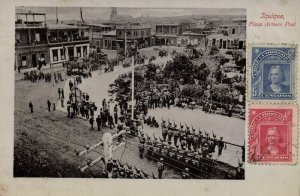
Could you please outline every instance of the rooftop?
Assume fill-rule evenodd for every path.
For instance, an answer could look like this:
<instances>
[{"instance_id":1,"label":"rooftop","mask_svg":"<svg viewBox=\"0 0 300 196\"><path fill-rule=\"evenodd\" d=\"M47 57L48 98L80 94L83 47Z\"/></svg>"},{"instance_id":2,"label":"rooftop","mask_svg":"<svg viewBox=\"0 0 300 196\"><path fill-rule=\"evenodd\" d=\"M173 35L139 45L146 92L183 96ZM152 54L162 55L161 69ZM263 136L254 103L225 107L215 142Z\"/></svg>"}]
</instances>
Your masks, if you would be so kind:
<instances>
[{"instance_id":1,"label":"rooftop","mask_svg":"<svg viewBox=\"0 0 300 196\"><path fill-rule=\"evenodd\" d=\"M63 30L70 29L86 29L89 27L79 26L72 25L60 24L47 24L47 27L51 30L56 30L65 29Z\"/></svg>"},{"instance_id":2,"label":"rooftop","mask_svg":"<svg viewBox=\"0 0 300 196\"><path fill-rule=\"evenodd\" d=\"M111 31L106 33L101 34L104 36L116 36L116 30Z\"/></svg>"},{"instance_id":3,"label":"rooftop","mask_svg":"<svg viewBox=\"0 0 300 196\"><path fill-rule=\"evenodd\" d=\"M181 34L183 35L192 35L196 36L207 35L205 34L195 33L190 31L186 31Z\"/></svg>"},{"instance_id":4,"label":"rooftop","mask_svg":"<svg viewBox=\"0 0 300 196\"><path fill-rule=\"evenodd\" d=\"M93 23L94 24L91 23L86 25L90 26L103 27L112 27L112 25L101 24L97 24Z\"/></svg>"},{"instance_id":5,"label":"rooftop","mask_svg":"<svg viewBox=\"0 0 300 196\"><path fill-rule=\"evenodd\" d=\"M151 28L150 25L132 25L130 26L117 26L116 29L126 29L124 28L129 29L147 29Z\"/></svg>"},{"instance_id":6,"label":"rooftop","mask_svg":"<svg viewBox=\"0 0 300 196\"><path fill-rule=\"evenodd\" d=\"M228 36L221 34L212 34L206 37L208 38L223 39L235 40L233 39L245 40L246 38L246 34L242 33L243 34L231 34Z\"/></svg>"},{"instance_id":7,"label":"rooftop","mask_svg":"<svg viewBox=\"0 0 300 196\"><path fill-rule=\"evenodd\" d=\"M242 22L238 23L238 22L234 23L228 23L220 25L220 27L226 27L239 26L246 26L246 23Z\"/></svg>"},{"instance_id":8,"label":"rooftop","mask_svg":"<svg viewBox=\"0 0 300 196\"><path fill-rule=\"evenodd\" d=\"M175 34L156 34L156 37L177 37L177 35Z\"/></svg>"},{"instance_id":9,"label":"rooftop","mask_svg":"<svg viewBox=\"0 0 300 196\"><path fill-rule=\"evenodd\" d=\"M171 23L173 24L169 23L164 23L166 24L156 24L156 26L179 26L179 23Z\"/></svg>"}]
</instances>

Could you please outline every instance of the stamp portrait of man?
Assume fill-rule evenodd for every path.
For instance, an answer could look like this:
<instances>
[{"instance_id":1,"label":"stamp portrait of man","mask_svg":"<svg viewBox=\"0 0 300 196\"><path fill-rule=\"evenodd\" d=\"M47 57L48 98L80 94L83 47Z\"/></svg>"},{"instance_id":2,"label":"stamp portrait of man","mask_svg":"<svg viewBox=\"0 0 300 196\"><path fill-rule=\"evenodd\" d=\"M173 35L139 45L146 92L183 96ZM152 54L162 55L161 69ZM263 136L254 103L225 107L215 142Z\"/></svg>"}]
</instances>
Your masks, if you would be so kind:
<instances>
[{"instance_id":1,"label":"stamp portrait of man","mask_svg":"<svg viewBox=\"0 0 300 196\"><path fill-rule=\"evenodd\" d=\"M290 93L290 86L283 83L287 81L286 80L285 72L283 71L282 66L278 65L274 65L269 69L268 76L268 83L267 81L265 86L264 84L264 93L276 93L274 94L283 93Z\"/></svg>"},{"instance_id":2,"label":"stamp portrait of man","mask_svg":"<svg viewBox=\"0 0 300 196\"><path fill-rule=\"evenodd\" d=\"M278 127L274 126L273 126L269 128L268 128L265 135L265 143L261 148L261 154L276 155L280 155L287 154L287 147L285 143L283 140L282 136Z\"/></svg>"}]
</instances>

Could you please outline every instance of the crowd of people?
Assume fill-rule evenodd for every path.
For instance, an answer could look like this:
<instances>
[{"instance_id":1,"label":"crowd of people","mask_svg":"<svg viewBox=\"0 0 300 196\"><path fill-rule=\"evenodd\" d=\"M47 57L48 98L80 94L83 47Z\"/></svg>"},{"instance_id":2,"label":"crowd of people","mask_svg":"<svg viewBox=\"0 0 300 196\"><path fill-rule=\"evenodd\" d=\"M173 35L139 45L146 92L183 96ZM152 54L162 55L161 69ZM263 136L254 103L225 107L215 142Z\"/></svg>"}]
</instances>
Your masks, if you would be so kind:
<instances>
[{"instance_id":1,"label":"crowd of people","mask_svg":"<svg viewBox=\"0 0 300 196\"><path fill-rule=\"evenodd\" d=\"M34 83L41 80L45 80L45 82L51 82L51 80L54 79L55 83L59 82L60 81L64 81L63 76L62 78L62 73L58 71L53 73L53 78L51 73L44 73L41 71L33 70L29 72L24 72L24 78L25 80L29 80Z\"/></svg>"},{"instance_id":2,"label":"crowd of people","mask_svg":"<svg viewBox=\"0 0 300 196\"><path fill-rule=\"evenodd\" d=\"M69 87L70 91L67 103L67 117L70 118L80 117L84 119L88 120L92 130L94 130L97 126L97 130L100 131L105 127L109 127L111 129L115 128L115 126L118 122L118 109L116 104L114 110L114 114L111 114L110 107L111 106L110 101L103 99L102 103L102 107L98 110L98 108L95 104L95 102L92 102L88 93L82 91L77 87L82 81L81 76L76 76L74 79L69 81ZM64 107L64 102L63 89L58 89L58 94L61 101L61 107ZM100 111L97 116L96 111ZM96 126L94 126L95 124L96 122Z\"/></svg>"}]
</instances>

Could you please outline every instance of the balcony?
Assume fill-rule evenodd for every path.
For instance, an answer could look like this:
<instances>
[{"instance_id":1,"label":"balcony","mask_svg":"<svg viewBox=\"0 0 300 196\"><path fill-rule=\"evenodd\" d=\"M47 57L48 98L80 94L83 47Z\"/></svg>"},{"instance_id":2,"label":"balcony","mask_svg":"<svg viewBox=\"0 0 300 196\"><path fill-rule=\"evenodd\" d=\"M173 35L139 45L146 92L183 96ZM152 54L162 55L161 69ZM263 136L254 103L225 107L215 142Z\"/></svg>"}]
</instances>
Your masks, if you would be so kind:
<instances>
[{"instance_id":1,"label":"balcony","mask_svg":"<svg viewBox=\"0 0 300 196\"><path fill-rule=\"evenodd\" d=\"M15 45L17 47L27 47L40 46L47 45L47 41L34 41L30 43L28 42L22 42L18 40L16 40Z\"/></svg>"},{"instance_id":2,"label":"balcony","mask_svg":"<svg viewBox=\"0 0 300 196\"><path fill-rule=\"evenodd\" d=\"M49 42L49 44L65 43L76 42L89 41L89 37L87 36L81 36L79 37L72 37L74 38L68 37L50 37L48 38Z\"/></svg>"}]
</instances>

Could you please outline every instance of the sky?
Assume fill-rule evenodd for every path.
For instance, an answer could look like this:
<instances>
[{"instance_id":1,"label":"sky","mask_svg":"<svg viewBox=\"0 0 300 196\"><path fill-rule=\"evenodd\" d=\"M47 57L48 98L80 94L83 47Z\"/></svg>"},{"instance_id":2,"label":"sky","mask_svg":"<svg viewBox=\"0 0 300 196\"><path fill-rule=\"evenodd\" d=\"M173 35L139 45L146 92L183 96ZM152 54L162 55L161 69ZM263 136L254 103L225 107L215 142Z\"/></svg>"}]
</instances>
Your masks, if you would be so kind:
<instances>
[{"instance_id":1,"label":"sky","mask_svg":"<svg viewBox=\"0 0 300 196\"><path fill-rule=\"evenodd\" d=\"M148 17L146 16L153 17L167 17L189 15L246 15L246 9L226 8L227 9L221 8L197 8L193 9L189 8L188 9L176 8L172 9L168 8L117 8L118 15L129 15L133 17L142 17L140 16ZM110 17L110 12L111 8L107 7L106 8L102 7L92 8L84 7L82 8L83 14L83 18L86 20L108 20ZM80 7L58 7L58 16L59 20L80 20ZM26 12L30 11L33 12L46 13L47 20L56 20L56 7L17 7L15 12Z\"/></svg>"}]
</instances>

